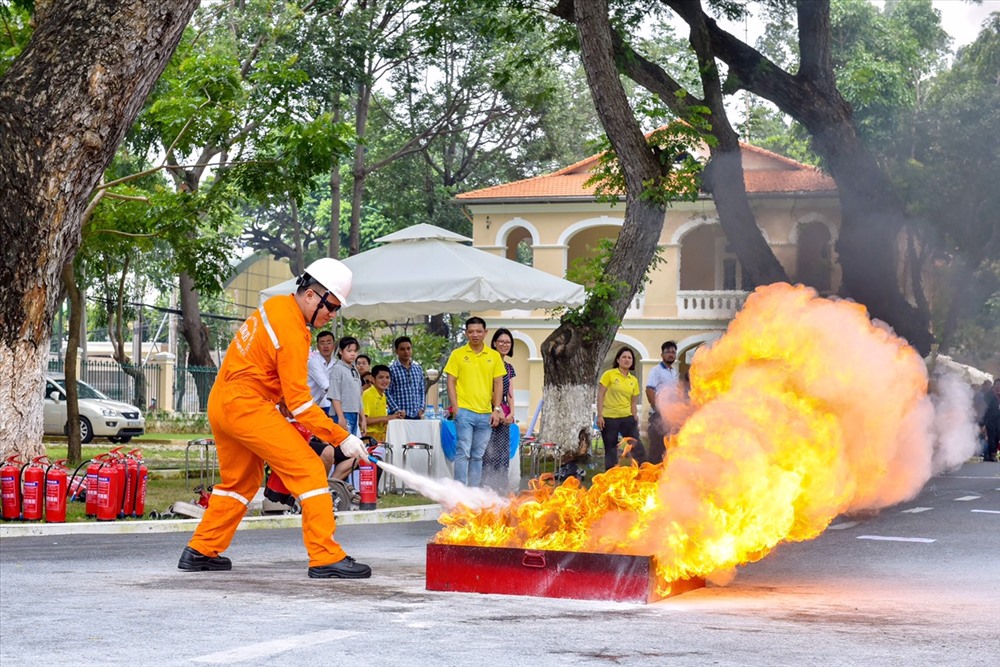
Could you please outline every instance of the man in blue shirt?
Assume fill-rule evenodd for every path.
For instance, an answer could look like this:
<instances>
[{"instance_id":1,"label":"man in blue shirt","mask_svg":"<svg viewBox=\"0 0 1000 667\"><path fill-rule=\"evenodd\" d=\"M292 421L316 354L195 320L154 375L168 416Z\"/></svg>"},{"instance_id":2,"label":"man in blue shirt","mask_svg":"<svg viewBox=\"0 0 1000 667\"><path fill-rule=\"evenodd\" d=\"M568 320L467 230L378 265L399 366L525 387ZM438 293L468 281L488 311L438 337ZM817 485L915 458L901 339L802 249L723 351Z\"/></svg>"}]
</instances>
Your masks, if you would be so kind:
<instances>
[{"instance_id":1,"label":"man in blue shirt","mask_svg":"<svg viewBox=\"0 0 1000 667\"><path fill-rule=\"evenodd\" d=\"M661 405L676 399L676 395L679 385L679 373L675 365L677 350L677 344L673 341L666 341L661 346L661 362L649 374L646 385L645 393L650 406L650 413L647 430L649 442L649 462L655 464L661 463L665 455L665 448L664 439L671 431L670 425L665 423L660 412Z\"/></svg>"},{"instance_id":2,"label":"man in blue shirt","mask_svg":"<svg viewBox=\"0 0 1000 667\"><path fill-rule=\"evenodd\" d=\"M412 360L412 340L407 336L400 336L394 340L394 350L398 358L389 365L391 381L386 393L389 414L403 411L406 419L421 419L425 408L426 388L424 372L420 364Z\"/></svg>"}]
</instances>

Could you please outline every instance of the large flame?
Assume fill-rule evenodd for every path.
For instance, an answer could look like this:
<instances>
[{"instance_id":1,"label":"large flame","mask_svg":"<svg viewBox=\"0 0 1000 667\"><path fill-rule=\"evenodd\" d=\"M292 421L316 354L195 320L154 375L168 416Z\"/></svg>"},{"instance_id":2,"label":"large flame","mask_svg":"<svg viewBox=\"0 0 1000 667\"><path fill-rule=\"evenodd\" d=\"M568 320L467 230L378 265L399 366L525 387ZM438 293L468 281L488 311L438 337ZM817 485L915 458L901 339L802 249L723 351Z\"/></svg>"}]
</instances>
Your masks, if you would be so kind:
<instances>
[{"instance_id":1,"label":"large flame","mask_svg":"<svg viewBox=\"0 0 1000 667\"><path fill-rule=\"evenodd\" d=\"M800 541L818 536L839 513L884 507L913 497L931 475L933 409L927 396L927 371L918 353L887 329L871 322L863 305L820 298L809 288L778 283L755 290L720 341L698 353L691 370L690 404L682 427L668 442L668 458L662 466L618 467L596 477L588 490L572 478L557 488L538 486L499 508L471 510L461 507L441 517L444 527L435 538L437 543L645 555L654 556L660 594L668 594L671 582L696 577L727 578L737 565L760 559L782 541Z\"/></svg>"}]
</instances>

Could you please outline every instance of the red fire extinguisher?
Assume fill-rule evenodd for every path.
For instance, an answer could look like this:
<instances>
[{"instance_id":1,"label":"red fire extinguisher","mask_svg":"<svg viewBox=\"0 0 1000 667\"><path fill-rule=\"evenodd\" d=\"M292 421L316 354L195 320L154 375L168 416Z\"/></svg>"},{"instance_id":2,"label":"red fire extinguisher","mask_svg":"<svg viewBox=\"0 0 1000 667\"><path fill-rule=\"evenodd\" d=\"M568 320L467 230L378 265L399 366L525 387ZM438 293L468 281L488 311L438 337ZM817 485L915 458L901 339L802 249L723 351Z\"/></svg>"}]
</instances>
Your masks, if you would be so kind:
<instances>
[{"instance_id":1,"label":"red fire extinguisher","mask_svg":"<svg viewBox=\"0 0 1000 667\"><path fill-rule=\"evenodd\" d=\"M114 502L117 513L117 518L124 518L125 514L124 510L126 493L127 479L128 474L127 467L126 455L120 451L123 447L115 447L109 453L115 456L113 465L118 469L117 482L117 486L114 493Z\"/></svg>"},{"instance_id":2,"label":"red fire extinguisher","mask_svg":"<svg viewBox=\"0 0 1000 667\"><path fill-rule=\"evenodd\" d=\"M127 500L126 504L131 506L126 513L134 517L142 517L144 513L146 495L148 480L148 468L145 464L140 449L135 449L128 453L129 461L129 470L130 474L134 474L134 481L131 501Z\"/></svg>"},{"instance_id":3,"label":"red fire extinguisher","mask_svg":"<svg viewBox=\"0 0 1000 667\"><path fill-rule=\"evenodd\" d=\"M50 465L45 472L45 520L49 523L61 523L66 521L68 478L68 471L65 467L66 459L61 459Z\"/></svg>"},{"instance_id":4,"label":"red fire extinguisher","mask_svg":"<svg viewBox=\"0 0 1000 667\"><path fill-rule=\"evenodd\" d=\"M22 468L22 518L27 521L37 521L42 519L45 470L45 464L49 463L47 456L34 457L31 462Z\"/></svg>"},{"instance_id":5,"label":"red fire extinguisher","mask_svg":"<svg viewBox=\"0 0 1000 667\"><path fill-rule=\"evenodd\" d=\"M269 500L276 503L281 503L290 507L294 507L295 497L284 483L279 474L272 468L266 478L264 496ZM299 423L292 421L291 424L300 434L307 443L311 440L312 436L311 432Z\"/></svg>"},{"instance_id":6,"label":"red fire extinguisher","mask_svg":"<svg viewBox=\"0 0 1000 667\"><path fill-rule=\"evenodd\" d=\"M377 446L377 441L369 437L364 437L370 458L365 458L360 461L358 465L359 469L359 480L360 510L373 510L377 508L377 494L378 470L373 458L371 456Z\"/></svg>"},{"instance_id":7,"label":"red fire extinguisher","mask_svg":"<svg viewBox=\"0 0 1000 667\"><path fill-rule=\"evenodd\" d=\"M135 494L138 483L138 463L131 452L123 459L124 467L124 490L122 506L122 514L127 517L133 513L134 507Z\"/></svg>"},{"instance_id":8,"label":"red fire extinguisher","mask_svg":"<svg viewBox=\"0 0 1000 667\"><path fill-rule=\"evenodd\" d=\"M5 465L0 468L0 500L2 500L2 514L0 514L4 520L15 520L20 518L21 505L20 484L20 474L22 463L16 456L11 456L6 459Z\"/></svg>"},{"instance_id":9,"label":"red fire extinguisher","mask_svg":"<svg viewBox=\"0 0 1000 667\"><path fill-rule=\"evenodd\" d=\"M116 459L108 458L98 470L97 483L97 501L96 516L99 521L106 521L115 520L118 516L121 506L120 500L121 478L122 471L117 463Z\"/></svg>"},{"instance_id":10,"label":"red fire extinguisher","mask_svg":"<svg viewBox=\"0 0 1000 667\"><path fill-rule=\"evenodd\" d=\"M96 517L98 505L98 477L100 469L105 465L107 454L100 454L92 459L86 468L85 479L85 513L87 517Z\"/></svg>"}]
</instances>

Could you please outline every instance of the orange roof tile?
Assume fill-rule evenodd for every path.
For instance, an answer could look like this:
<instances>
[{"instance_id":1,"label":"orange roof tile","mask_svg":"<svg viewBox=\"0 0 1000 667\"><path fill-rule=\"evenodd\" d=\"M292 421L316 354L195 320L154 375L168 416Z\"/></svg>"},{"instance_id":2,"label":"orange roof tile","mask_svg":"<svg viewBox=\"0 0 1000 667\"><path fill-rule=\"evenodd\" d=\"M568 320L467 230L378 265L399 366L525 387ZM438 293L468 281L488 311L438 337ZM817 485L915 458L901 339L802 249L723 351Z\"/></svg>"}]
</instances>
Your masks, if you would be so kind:
<instances>
[{"instance_id":1,"label":"orange roof tile","mask_svg":"<svg viewBox=\"0 0 1000 667\"><path fill-rule=\"evenodd\" d=\"M583 186L599 157L598 153L552 173L480 189L460 194L456 198L463 201L508 200L546 200L553 199L590 201L594 196L594 186ZM836 192L836 184L830 176L817 169L759 147L741 143L743 151L755 153L777 163L770 169L745 169L744 174L745 184L749 195L775 193L806 192Z\"/></svg>"}]
</instances>

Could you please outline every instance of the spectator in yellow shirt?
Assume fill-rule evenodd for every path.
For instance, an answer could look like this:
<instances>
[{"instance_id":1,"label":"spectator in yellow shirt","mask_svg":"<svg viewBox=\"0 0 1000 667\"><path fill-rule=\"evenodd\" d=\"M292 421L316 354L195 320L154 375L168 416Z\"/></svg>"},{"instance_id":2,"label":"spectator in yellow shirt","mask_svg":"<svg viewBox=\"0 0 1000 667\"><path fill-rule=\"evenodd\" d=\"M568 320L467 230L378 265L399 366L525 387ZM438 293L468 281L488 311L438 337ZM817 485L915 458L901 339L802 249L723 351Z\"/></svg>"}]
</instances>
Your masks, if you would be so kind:
<instances>
[{"instance_id":1,"label":"spectator in yellow shirt","mask_svg":"<svg viewBox=\"0 0 1000 667\"><path fill-rule=\"evenodd\" d=\"M478 317L471 317L466 321L465 332L468 343L452 352L444 369L447 379L447 388L450 408L454 414L457 440L454 464L454 479L470 487L480 487L482 480L483 457L490 439L491 429L503 421L502 395L503 381L506 371L503 361L498 352L484 343L487 330L485 321Z\"/></svg>"},{"instance_id":2,"label":"spectator in yellow shirt","mask_svg":"<svg viewBox=\"0 0 1000 667\"><path fill-rule=\"evenodd\" d=\"M374 438L379 442L385 442L386 436L387 423L392 420L402 418L405 413L399 412L391 414L387 414L387 402L386 391L390 383L390 372L388 366L379 364L373 367L374 385L365 390L362 395L362 401L363 409L367 419L367 435Z\"/></svg>"},{"instance_id":3,"label":"spectator in yellow shirt","mask_svg":"<svg viewBox=\"0 0 1000 667\"><path fill-rule=\"evenodd\" d=\"M601 431L605 454L605 470L609 469L618 463L618 440L620 436L634 438L640 450L631 453L640 462L645 459L645 452L641 444L638 423L638 410L640 391L638 380L630 372L634 365L634 352L626 346L621 348L617 353L612 367L601 376L598 389L597 406L597 424Z\"/></svg>"}]
</instances>

